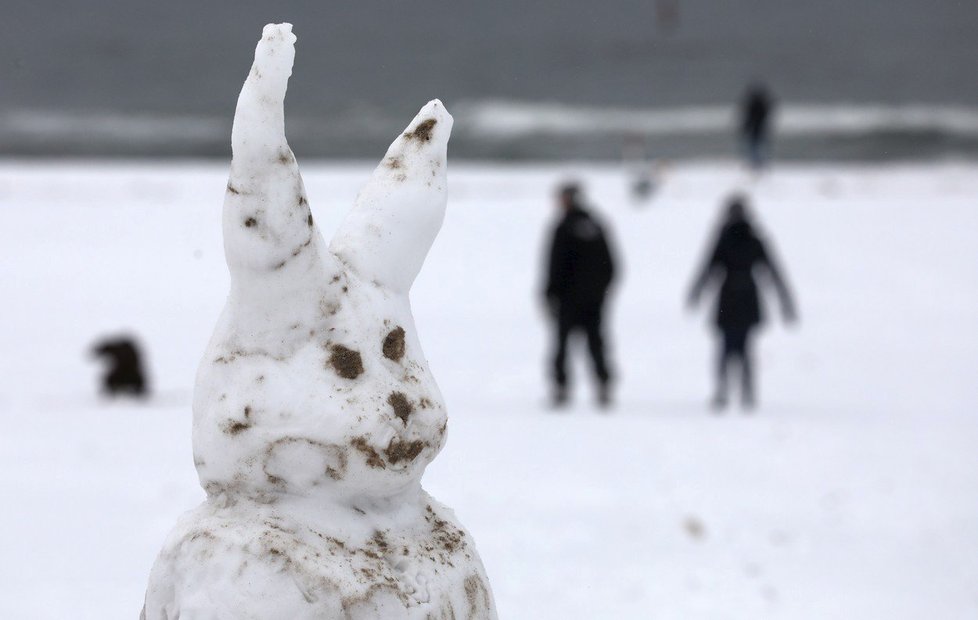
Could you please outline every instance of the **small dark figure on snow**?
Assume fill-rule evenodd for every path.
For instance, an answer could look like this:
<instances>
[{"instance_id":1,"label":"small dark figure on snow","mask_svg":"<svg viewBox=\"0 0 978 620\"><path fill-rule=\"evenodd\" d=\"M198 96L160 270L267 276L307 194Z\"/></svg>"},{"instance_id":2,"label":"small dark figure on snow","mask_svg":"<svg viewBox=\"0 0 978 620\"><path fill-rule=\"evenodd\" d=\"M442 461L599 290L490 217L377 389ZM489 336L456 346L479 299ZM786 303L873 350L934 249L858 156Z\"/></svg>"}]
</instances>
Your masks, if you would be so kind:
<instances>
[{"instance_id":1,"label":"small dark figure on snow","mask_svg":"<svg viewBox=\"0 0 978 620\"><path fill-rule=\"evenodd\" d=\"M768 158L770 146L769 145L770 121L775 103L768 91L762 84L754 84L748 90L742 105L741 141L749 164L754 170L759 171L765 164Z\"/></svg>"},{"instance_id":2,"label":"small dark figure on snow","mask_svg":"<svg viewBox=\"0 0 978 620\"><path fill-rule=\"evenodd\" d=\"M568 401L568 377L566 363L568 340L572 333L581 332L585 334L595 373L599 383L598 400L602 406L610 405L610 387L611 375L605 355L602 327L602 311L607 294L614 277L615 267L608 241L602 226L582 207L579 186L570 182L560 187L558 193L558 208L564 213L555 230L550 250L545 297L549 311L555 322L556 332L555 354L553 359L554 405L562 406Z\"/></svg>"},{"instance_id":3,"label":"small dark figure on snow","mask_svg":"<svg viewBox=\"0 0 978 620\"><path fill-rule=\"evenodd\" d=\"M689 296L689 307L695 307L703 290L713 281L720 281L715 323L720 334L720 346L717 362L717 388L713 402L714 408L721 409L727 405L728 380L728 368L734 360L740 364L742 404L747 408L753 407L755 400L751 348L751 338L754 328L762 322L762 308L755 275L766 275L767 279L761 279L762 284L770 282L777 292L785 321L790 323L795 320L795 310L791 295L775 261L755 231L748 216L745 201L742 197L733 197L730 201L715 245L705 265L696 278Z\"/></svg>"},{"instance_id":4,"label":"small dark figure on snow","mask_svg":"<svg viewBox=\"0 0 978 620\"><path fill-rule=\"evenodd\" d=\"M143 372L139 347L130 337L118 337L97 342L93 347L92 354L107 361L107 369L101 380L101 393L112 397L125 394L144 398L149 390Z\"/></svg>"}]
</instances>

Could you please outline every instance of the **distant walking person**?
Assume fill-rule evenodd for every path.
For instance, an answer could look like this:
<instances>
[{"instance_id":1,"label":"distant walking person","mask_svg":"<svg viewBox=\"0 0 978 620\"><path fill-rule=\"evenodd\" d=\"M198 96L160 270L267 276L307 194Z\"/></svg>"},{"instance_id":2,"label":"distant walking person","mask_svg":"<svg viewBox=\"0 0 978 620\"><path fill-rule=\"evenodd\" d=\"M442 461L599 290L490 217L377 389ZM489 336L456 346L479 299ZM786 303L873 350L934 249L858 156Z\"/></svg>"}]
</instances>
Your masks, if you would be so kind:
<instances>
[{"instance_id":1,"label":"distant walking person","mask_svg":"<svg viewBox=\"0 0 978 620\"><path fill-rule=\"evenodd\" d=\"M766 163L769 155L770 147L769 141L770 127L770 121L775 104L773 99L765 87L761 84L753 84L748 90L742 105L741 141L749 164L755 171L759 171Z\"/></svg>"},{"instance_id":2,"label":"distant walking person","mask_svg":"<svg viewBox=\"0 0 978 620\"><path fill-rule=\"evenodd\" d=\"M556 345L553 359L554 405L561 406L568 402L567 350L569 337L577 331L585 334L598 384L598 402L603 406L609 405L611 400L610 389L611 373L606 359L602 329L602 311L607 294L614 277L615 266L608 240L602 227L582 206L579 186L569 182L558 189L558 206L563 215L555 230L550 250L545 297L556 328Z\"/></svg>"},{"instance_id":3,"label":"distant walking person","mask_svg":"<svg viewBox=\"0 0 978 620\"><path fill-rule=\"evenodd\" d=\"M689 296L689 306L694 307L708 284L715 280L720 281L715 323L721 336L716 368L717 382L713 405L717 409L725 408L728 398L728 369L732 362L740 362L741 398L745 408L753 408L755 397L751 344L752 331L762 322L762 311L755 271L765 271L778 294L785 322L795 321L795 310L791 295L775 261L755 231L749 219L744 198L737 196L730 199L716 243L705 265L696 277Z\"/></svg>"}]
</instances>

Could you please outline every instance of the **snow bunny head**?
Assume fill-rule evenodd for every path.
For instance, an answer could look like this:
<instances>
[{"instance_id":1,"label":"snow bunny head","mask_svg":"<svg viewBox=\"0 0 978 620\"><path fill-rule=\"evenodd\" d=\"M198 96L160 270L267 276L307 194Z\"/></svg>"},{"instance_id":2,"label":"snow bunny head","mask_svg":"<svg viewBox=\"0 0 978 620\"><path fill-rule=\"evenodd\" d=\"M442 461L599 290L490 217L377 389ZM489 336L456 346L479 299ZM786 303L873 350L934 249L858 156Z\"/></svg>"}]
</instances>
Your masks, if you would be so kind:
<instances>
[{"instance_id":1,"label":"snow bunny head","mask_svg":"<svg viewBox=\"0 0 978 620\"><path fill-rule=\"evenodd\" d=\"M295 158L285 139L283 103L294 56L294 37L289 24L267 25L256 51L254 64L238 99L232 135L233 156L223 215L226 260L231 274L231 293L198 372L194 402L194 456L201 483L209 495L245 496L267 502L282 494L375 500L418 489L423 470L443 446L447 417L441 396L422 354L407 294L442 223L446 201L446 151L453 120L438 99L428 103L395 141L358 197L354 209L327 245L313 220Z\"/></svg>"}]
</instances>

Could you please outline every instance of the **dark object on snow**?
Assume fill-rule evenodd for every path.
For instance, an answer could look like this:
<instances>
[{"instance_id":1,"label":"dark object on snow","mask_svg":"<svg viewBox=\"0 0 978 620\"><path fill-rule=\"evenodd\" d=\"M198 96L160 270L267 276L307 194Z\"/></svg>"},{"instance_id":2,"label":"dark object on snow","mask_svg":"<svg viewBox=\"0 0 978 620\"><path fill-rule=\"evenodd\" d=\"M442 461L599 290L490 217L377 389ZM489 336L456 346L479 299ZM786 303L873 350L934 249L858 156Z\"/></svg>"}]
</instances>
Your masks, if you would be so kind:
<instances>
[{"instance_id":1,"label":"dark object on snow","mask_svg":"<svg viewBox=\"0 0 978 620\"><path fill-rule=\"evenodd\" d=\"M653 182L650 176L646 174L636 176L633 180L631 187L633 198L638 201L645 200L651 196L655 187Z\"/></svg>"},{"instance_id":2,"label":"dark object on snow","mask_svg":"<svg viewBox=\"0 0 978 620\"><path fill-rule=\"evenodd\" d=\"M748 90L743 102L742 107L741 140L749 165L756 170L760 170L765 164L768 158L770 147L770 121L775 103L772 97L763 84L753 84Z\"/></svg>"},{"instance_id":3,"label":"dark object on snow","mask_svg":"<svg viewBox=\"0 0 978 620\"><path fill-rule=\"evenodd\" d=\"M761 283L771 283L777 292L785 321L793 322L796 318L793 300L778 266L755 231L748 217L745 201L742 197L736 196L730 199L717 240L705 265L697 275L689 296L689 307L695 306L705 287L716 279L720 281L715 320L721 342L717 363L717 390L713 405L724 407L727 401L727 369L732 361L739 361L741 369L741 395L744 405L749 407L754 404L754 390L750 348L752 330L764 320L755 271L767 276Z\"/></svg>"},{"instance_id":4,"label":"dark object on snow","mask_svg":"<svg viewBox=\"0 0 978 620\"><path fill-rule=\"evenodd\" d=\"M570 335L581 330L585 334L595 373L599 383L599 401L603 406L610 403L609 386L611 375L605 356L602 328L602 313L605 299L614 277L615 267L609 243L603 228L581 205L579 185L566 183L558 190L558 205L564 215L556 227L550 249L545 298L556 328L556 340L553 361L553 378L555 385L555 405L566 404L568 380L566 365L567 346Z\"/></svg>"},{"instance_id":5,"label":"dark object on snow","mask_svg":"<svg viewBox=\"0 0 978 620\"><path fill-rule=\"evenodd\" d=\"M92 352L94 356L106 360L108 368L101 381L101 393L111 396L125 394L143 397L148 394L148 386L142 369L141 354L138 346L130 337L121 337L104 340L96 343L93 347Z\"/></svg>"}]
</instances>

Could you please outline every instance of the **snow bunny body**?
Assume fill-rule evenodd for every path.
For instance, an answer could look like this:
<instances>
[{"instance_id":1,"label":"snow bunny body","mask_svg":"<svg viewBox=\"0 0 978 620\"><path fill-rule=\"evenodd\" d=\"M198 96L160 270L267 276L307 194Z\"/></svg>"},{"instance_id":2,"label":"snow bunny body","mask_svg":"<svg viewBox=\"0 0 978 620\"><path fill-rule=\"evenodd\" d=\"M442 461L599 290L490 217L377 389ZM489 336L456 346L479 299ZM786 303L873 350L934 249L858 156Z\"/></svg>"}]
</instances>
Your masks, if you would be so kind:
<instances>
[{"instance_id":1,"label":"snow bunny body","mask_svg":"<svg viewBox=\"0 0 978 620\"><path fill-rule=\"evenodd\" d=\"M298 168L284 135L283 102L294 56L294 37L288 24L266 26L238 101L232 137L233 157L224 208L225 252L231 276L231 294L199 369L195 391L193 436L195 464L208 497L204 504L184 516L170 535L152 570L143 615L147 620L384 618L389 619L490 619L496 617L488 581L472 541L449 510L422 491L420 476L445 442L446 416L442 398L424 360L411 315L407 293L442 222L446 198L446 148L453 120L438 100L428 103L394 143L358 197L356 207L327 246L313 221Z\"/></svg>"}]
</instances>

